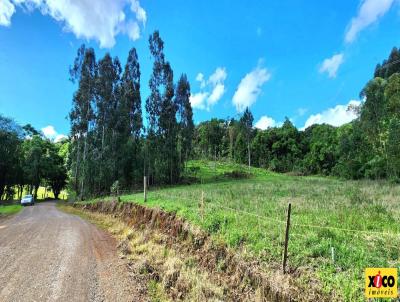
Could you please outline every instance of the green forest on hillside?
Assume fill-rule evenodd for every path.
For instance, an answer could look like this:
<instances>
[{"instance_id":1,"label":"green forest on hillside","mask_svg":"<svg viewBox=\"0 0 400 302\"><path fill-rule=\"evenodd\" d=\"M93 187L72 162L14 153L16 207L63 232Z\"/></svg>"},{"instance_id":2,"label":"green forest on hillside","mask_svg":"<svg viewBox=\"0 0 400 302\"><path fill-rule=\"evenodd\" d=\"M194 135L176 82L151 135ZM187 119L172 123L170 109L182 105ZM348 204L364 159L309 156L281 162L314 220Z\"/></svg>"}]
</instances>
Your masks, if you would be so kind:
<instances>
[{"instance_id":1,"label":"green forest on hillside","mask_svg":"<svg viewBox=\"0 0 400 302\"><path fill-rule=\"evenodd\" d=\"M184 73L175 83L173 70L164 53L164 43L157 30L149 38L149 47L153 60L153 70L148 84L151 92L142 105L139 56L135 48L130 51L124 69L117 57L113 58L108 53L98 61L92 48L80 47L75 60L70 68L71 81L76 84L70 115L71 129L69 138L62 143L52 143L29 125L21 127L9 118L0 117L1 154L8 154L0 158L0 191L2 199L8 199L25 186L33 193L40 185L49 185L58 193L68 183L70 192L74 192L81 198L110 193L111 189L128 190L142 187L143 176L147 176L151 185L175 184L184 181L185 162L190 159L221 159L278 172L290 172L301 175L333 175L349 179L388 179L398 183L400 176L400 66L398 49L394 47L388 59L377 65L374 76L362 89L360 95L363 101L360 106L348 108L358 114L358 118L348 124L338 127L327 125L313 125L302 131L297 129L288 118L281 126L261 130L254 127L252 114L247 107L240 118L214 119L194 125L190 97L190 85Z\"/></svg>"}]
</instances>

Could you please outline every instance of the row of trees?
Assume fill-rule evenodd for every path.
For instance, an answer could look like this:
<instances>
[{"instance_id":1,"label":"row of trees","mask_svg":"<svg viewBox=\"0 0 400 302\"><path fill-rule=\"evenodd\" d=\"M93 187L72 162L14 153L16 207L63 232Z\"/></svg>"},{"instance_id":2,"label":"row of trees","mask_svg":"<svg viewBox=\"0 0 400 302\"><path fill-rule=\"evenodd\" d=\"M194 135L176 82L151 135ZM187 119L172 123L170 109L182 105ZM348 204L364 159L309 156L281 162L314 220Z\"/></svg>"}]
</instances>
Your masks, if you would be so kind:
<instances>
[{"instance_id":1,"label":"row of trees","mask_svg":"<svg viewBox=\"0 0 400 302\"><path fill-rule=\"evenodd\" d=\"M82 197L109 192L111 185L117 185L122 188L133 188L142 184L143 175L147 175L151 183L177 183L181 178L181 172L190 152L194 128L190 100L190 86L186 76L182 74L176 86L170 63L165 59L164 44L157 30L149 38L150 52L153 58L153 69L149 84L151 94L146 100L145 106L148 120L147 127L144 126L140 88L140 66L137 52L134 47L130 51L123 71L118 57L112 58L108 53L97 62L94 50L83 45L78 51L75 61L70 70L71 80L78 85L73 98L73 107L70 113L71 130L70 166L74 190Z\"/></svg>"},{"instance_id":2,"label":"row of trees","mask_svg":"<svg viewBox=\"0 0 400 302\"><path fill-rule=\"evenodd\" d=\"M146 99L147 127L143 126L141 107L140 84L140 69L136 49L131 49L123 74L118 58L111 59L108 54L97 63L92 49L81 48L71 72L72 78L79 81L79 87L74 97L74 108L71 113L72 137L71 161L76 191L83 195L87 193L107 192L116 179L124 188L141 184L143 175L147 175L152 183L175 183L180 180L185 161L191 157L224 158L241 163L266 168L280 172L297 172L303 174L324 174L356 179L363 178L400 178L399 99L398 91L400 86L400 54L397 48L393 49L388 59L377 65L373 79L367 83L360 95L365 100L360 107L347 108L358 114L358 118L351 123L338 127L326 125L314 125L300 132L287 118L282 126L259 131L253 127L253 117L248 107L239 119L211 119L194 127L190 102L190 86L186 76L182 75L177 84L174 84L172 69L164 54L164 43L156 31L149 38L150 52L153 58L153 70L149 83L151 95Z\"/></svg>"},{"instance_id":3,"label":"row of trees","mask_svg":"<svg viewBox=\"0 0 400 302\"><path fill-rule=\"evenodd\" d=\"M181 181L185 162L191 158L225 159L280 172L333 175L354 179L365 178L390 178L398 181L400 177L400 60L400 54L397 48L393 49L388 59L377 65L373 79L369 81L361 92L362 105L350 108L359 116L353 122L337 127L326 125L314 125L300 132L287 118L282 126L261 130L253 127L254 119L248 107L239 119L212 119L194 126L190 97L190 85L184 73L175 84L172 67L164 55L164 43L156 30L149 38L149 47L153 62L153 70L149 82L150 94L142 107L141 93L140 66L137 52L133 47L130 51L124 69L117 57L112 58L108 53L97 62L93 48L80 47L73 65L70 70L71 79L77 86L70 115L71 131L69 140L63 143L54 144L43 137L29 125L21 127L10 119L0 116L0 199L12 198L17 191L21 195L24 189L36 195L39 186L51 186L56 198L64 186L69 172L71 188L81 197L109 192L111 187L131 189L142 185L143 175L148 176L150 184L171 184ZM146 123L141 107L146 109Z\"/></svg>"},{"instance_id":4,"label":"row of trees","mask_svg":"<svg viewBox=\"0 0 400 302\"><path fill-rule=\"evenodd\" d=\"M287 118L282 126L261 130L252 127L253 119L251 112L247 109L239 120L231 119L213 119L201 123L196 127L194 143L195 156L211 158L226 158L241 163L266 168L280 172L297 172L303 174L316 174L335 175L351 179L368 178L378 179L385 178L400 180L400 53L395 47L387 60L377 66L374 78L367 83L359 96L365 101L358 107L352 107L347 109L354 111L359 117L352 122L339 127L335 127L328 125L314 125L300 132Z\"/></svg>"},{"instance_id":5,"label":"row of trees","mask_svg":"<svg viewBox=\"0 0 400 302\"><path fill-rule=\"evenodd\" d=\"M11 199L17 195L20 199L24 191L34 195L36 199L38 190L40 186L51 187L56 199L67 182L67 173L66 162L64 161L68 148L67 143L54 143L45 138L37 131L29 125L22 127L17 124L12 120L0 115L0 200Z\"/></svg>"}]
</instances>

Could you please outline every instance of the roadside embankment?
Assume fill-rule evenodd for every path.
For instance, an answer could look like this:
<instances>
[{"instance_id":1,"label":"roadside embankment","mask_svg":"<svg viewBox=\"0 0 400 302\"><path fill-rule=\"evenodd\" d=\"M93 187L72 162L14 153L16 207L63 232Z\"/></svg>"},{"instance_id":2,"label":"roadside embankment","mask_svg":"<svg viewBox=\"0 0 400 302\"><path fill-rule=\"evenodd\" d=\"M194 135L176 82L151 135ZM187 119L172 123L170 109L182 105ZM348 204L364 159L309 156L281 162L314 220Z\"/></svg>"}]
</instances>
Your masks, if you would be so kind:
<instances>
[{"instance_id":1,"label":"roadside embankment","mask_svg":"<svg viewBox=\"0 0 400 302\"><path fill-rule=\"evenodd\" d=\"M101 202L91 203L77 203L73 204L74 209L86 213L88 219L103 226L119 237L120 249L133 264L139 272L145 273L149 280L149 291L159 300L192 300L205 299L209 301L289 301L314 300L323 301L324 297L316 293L309 293L306 297L298 290L290 286L289 276L281 274L278 270L274 272L266 272L261 269L259 263L253 260L245 260L236 252L228 248L225 244L212 239L208 234L178 217L173 213L168 213L156 208L150 208L133 203ZM119 226L119 230L115 230L115 225L122 222L126 227Z\"/></svg>"}]
</instances>

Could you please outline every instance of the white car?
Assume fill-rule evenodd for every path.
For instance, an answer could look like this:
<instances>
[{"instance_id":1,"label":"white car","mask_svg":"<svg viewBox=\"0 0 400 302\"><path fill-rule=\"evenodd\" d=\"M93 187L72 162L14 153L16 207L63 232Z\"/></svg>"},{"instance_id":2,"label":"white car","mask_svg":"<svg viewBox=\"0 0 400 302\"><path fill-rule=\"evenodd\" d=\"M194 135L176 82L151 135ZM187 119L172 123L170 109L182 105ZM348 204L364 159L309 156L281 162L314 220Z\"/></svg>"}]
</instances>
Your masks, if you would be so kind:
<instances>
[{"instance_id":1,"label":"white car","mask_svg":"<svg viewBox=\"0 0 400 302\"><path fill-rule=\"evenodd\" d=\"M29 205L34 205L34 197L31 195L25 195L21 200L21 204L22 206Z\"/></svg>"}]
</instances>

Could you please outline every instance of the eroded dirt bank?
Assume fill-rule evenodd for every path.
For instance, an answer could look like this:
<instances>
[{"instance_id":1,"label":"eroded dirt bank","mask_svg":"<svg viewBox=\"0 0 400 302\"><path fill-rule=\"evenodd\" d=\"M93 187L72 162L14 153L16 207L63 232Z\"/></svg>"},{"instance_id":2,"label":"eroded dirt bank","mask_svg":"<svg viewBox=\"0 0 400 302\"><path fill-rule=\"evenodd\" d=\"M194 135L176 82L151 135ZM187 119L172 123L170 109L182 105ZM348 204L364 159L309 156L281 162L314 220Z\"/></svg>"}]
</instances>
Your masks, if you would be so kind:
<instances>
[{"instance_id":1,"label":"eroded dirt bank","mask_svg":"<svg viewBox=\"0 0 400 302\"><path fill-rule=\"evenodd\" d=\"M142 234L142 238L135 243L143 249L144 244L152 241L152 249L157 249L157 246L163 246L175 252L185 262L193 262L198 272L192 272L203 276L205 271L207 281L211 284L208 288L200 289L202 299L213 301L296 301L306 300L297 290L289 286L288 278L279 275L275 279L260 270L257 262L244 261L236 254L232 252L223 244L216 243L204 232L192 226L172 213L167 213L158 209L149 208L133 203L121 203L115 202L99 202L88 204L74 204L75 208L93 213L100 213L122 221L131 228ZM165 260L160 261L154 260L143 264L145 269L155 281L160 281L169 297L173 300L179 299L186 300L191 291L189 287L198 286L196 282L189 281L183 277L182 267L174 269L165 268ZM123 249L129 254L135 248L135 244L131 245L127 242L122 242ZM140 255L149 252L149 246L146 251L137 249L136 254ZM313 294L313 298L323 301L324 299ZM211 285L215 286L214 290Z\"/></svg>"},{"instance_id":2,"label":"eroded dirt bank","mask_svg":"<svg viewBox=\"0 0 400 302\"><path fill-rule=\"evenodd\" d=\"M120 259L117 254L116 240L112 236L77 216L67 214L59 211L53 202L44 202L31 207L27 207L19 214L5 220L0 220L0 301L148 301L146 294L147 288L145 284L138 284L130 275L126 261Z\"/></svg>"}]
</instances>

